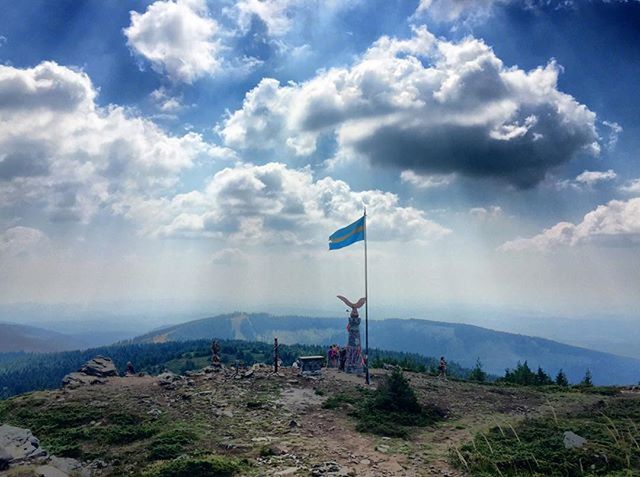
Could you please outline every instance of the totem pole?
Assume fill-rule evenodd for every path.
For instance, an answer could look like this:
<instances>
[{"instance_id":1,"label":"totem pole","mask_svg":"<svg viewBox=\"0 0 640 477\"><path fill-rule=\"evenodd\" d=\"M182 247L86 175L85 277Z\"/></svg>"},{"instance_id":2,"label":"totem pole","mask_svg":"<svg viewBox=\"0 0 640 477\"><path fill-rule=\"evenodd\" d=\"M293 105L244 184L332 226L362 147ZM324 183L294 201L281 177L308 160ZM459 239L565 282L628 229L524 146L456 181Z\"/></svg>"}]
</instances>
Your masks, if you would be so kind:
<instances>
[{"instance_id":1,"label":"totem pole","mask_svg":"<svg viewBox=\"0 0 640 477\"><path fill-rule=\"evenodd\" d=\"M351 308L348 327L348 342L346 348L346 358L345 369L347 373L362 373L364 366L364 359L362 353L359 327L361 320L359 316L358 309L362 307L366 302L366 298L362 298L355 303L351 303L348 299L339 295L337 297L349 307Z\"/></svg>"}]
</instances>

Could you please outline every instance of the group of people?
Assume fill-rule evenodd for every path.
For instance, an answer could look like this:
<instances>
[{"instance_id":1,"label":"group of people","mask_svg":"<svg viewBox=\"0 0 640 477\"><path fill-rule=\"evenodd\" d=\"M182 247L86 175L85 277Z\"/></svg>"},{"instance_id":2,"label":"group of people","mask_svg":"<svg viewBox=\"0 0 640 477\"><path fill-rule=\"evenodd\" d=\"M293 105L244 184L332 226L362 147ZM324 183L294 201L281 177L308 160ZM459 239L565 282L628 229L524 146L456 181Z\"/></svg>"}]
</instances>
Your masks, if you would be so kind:
<instances>
[{"instance_id":1,"label":"group of people","mask_svg":"<svg viewBox=\"0 0 640 477\"><path fill-rule=\"evenodd\" d=\"M346 347L341 348L336 344L332 344L327 351L327 367L332 368L337 368L343 371L345 370L346 354ZM439 362L438 371L439 371L438 378L441 379L447 380L447 363L443 355L441 357Z\"/></svg>"},{"instance_id":2,"label":"group of people","mask_svg":"<svg viewBox=\"0 0 640 477\"><path fill-rule=\"evenodd\" d=\"M346 348L341 348L336 344L332 344L327 353L328 363L328 367L333 368L337 368L343 371L345 370L346 356Z\"/></svg>"}]
</instances>

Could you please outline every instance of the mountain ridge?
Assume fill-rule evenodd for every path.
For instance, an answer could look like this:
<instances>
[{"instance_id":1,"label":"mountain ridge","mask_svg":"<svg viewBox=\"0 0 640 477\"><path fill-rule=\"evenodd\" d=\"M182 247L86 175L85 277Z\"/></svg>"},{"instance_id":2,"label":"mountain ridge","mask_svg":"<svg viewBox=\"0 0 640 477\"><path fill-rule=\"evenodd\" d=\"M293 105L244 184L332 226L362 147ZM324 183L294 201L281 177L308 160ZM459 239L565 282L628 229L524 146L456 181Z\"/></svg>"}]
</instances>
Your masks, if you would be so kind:
<instances>
[{"instance_id":1,"label":"mountain ridge","mask_svg":"<svg viewBox=\"0 0 640 477\"><path fill-rule=\"evenodd\" d=\"M475 325L416 319L391 319L369 320L370 346L382 349L412 352L430 356L442 355L467 367L473 367L478 357L488 372L501 375L506 368L514 368L518 362L527 362L534 369L539 366L554 376L561 368L573 382L578 382L589 368L597 384L636 384L640 379L640 360L567 344L545 338L492 330ZM133 342L159 342L214 337L225 339L245 339L253 341L271 341L276 336L281 343L320 344L342 343L346 341L347 318L283 316L276 316L265 313L248 313L236 312L191 321L166 327L134 338Z\"/></svg>"}]
</instances>

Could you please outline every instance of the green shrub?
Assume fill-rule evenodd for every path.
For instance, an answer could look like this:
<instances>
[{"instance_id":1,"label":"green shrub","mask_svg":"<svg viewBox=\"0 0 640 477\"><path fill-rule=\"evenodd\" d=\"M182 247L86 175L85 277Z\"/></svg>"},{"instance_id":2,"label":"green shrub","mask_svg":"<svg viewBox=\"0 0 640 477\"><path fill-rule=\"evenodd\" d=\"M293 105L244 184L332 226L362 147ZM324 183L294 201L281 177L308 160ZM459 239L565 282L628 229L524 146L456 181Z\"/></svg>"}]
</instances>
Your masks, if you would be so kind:
<instances>
[{"instance_id":1,"label":"green shrub","mask_svg":"<svg viewBox=\"0 0 640 477\"><path fill-rule=\"evenodd\" d=\"M356 429L361 432L365 432L392 437L408 438L410 428L414 426L425 426L442 419L444 412L435 406L423 406L419 403L414 391L400 370L396 370L383 381L375 392L360 388L359 395L341 393L330 397L322 406L327 409L334 409L350 404L351 410L349 414L357 419Z\"/></svg>"},{"instance_id":2,"label":"green shrub","mask_svg":"<svg viewBox=\"0 0 640 477\"><path fill-rule=\"evenodd\" d=\"M149 458L153 460L164 460L173 459L183 454L189 444L197 440L197 436L194 432L184 429L178 428L159 434L154 438L149 447Z\"/></svg>"},{"instance_id":3,"label":"green shrub","mask_svg":"<svg viewBox=\"0 0 640 477\"><path fill-rule=\"evenodd\" d=\"M160 462L149 467L145 472L143 477L228 477L233 475L241 469L241 464L234 460L219 456L197 457L199 458L190 457L178 458L170 461Z\"/></svg>"}]
</instances>

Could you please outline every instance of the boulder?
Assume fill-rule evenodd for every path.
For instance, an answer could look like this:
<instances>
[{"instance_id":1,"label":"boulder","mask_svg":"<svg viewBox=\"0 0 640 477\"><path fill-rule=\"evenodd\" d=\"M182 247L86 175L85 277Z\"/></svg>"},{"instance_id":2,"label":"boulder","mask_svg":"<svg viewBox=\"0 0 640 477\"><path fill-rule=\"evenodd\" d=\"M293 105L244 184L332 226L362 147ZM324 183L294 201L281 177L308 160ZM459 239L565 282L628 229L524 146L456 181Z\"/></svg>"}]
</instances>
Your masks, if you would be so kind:
<instances>
[{"instance_id":1,"label":"boulder","mask_svg":"<svg viewBox=\"0 0 640 477\"><path fill-rule=\"evenodd\" d=\"M3 451L0 454L0 462L11 465L27 462L32 462L46 459L48 456L46 451L40 447L39 440L33 436L30 430L16 427L4 424L0 426L0 447Z\"/></svg>"},{"instance_id":2,"label":"boulder","mask_svg":"<svg viewBox=\"0 0 640 477\"><path fill-rule=\"evenodd\" d=\"M87 375L99 377L104 377L119 376L118 372L111 358L102 356L96 356L96 357L87 362L80 368L79 372Z\"/></svg>"},{"instance_id":3,"label":"boulder","mask_svg":"<svg viewBox=\"0 0 640 477\"><path fill-rule=\"evenodd\" d=\"M571 431L566 431L563 435L563 439L564 445L566 449L581 448L588 441L584 438L576 434Z\"/></svg>"},{"instance_id":4,"label":"boulder","mask_svg":"<svg viewBox=\"0 0 640 477\"><path fill-rule=\"evenodd\" d=\"M1 447L0 448L0 471L5 470L7 470L12 459L12 457L9 453L8 451Z\"/></svg>"},{"instance_id":5,"label":"boulder","mask_svg":"<svg viewBox=\"0 0 640 477\"><path fill-rule=\"evenodd\" d=\"M69 477L68 473L64 472L57 468L50 465L43 465L35 468L35 474L39 477Z\"/></svg>"}]
</instances>

